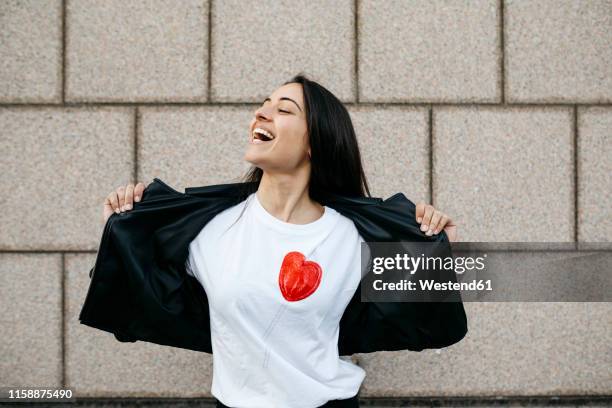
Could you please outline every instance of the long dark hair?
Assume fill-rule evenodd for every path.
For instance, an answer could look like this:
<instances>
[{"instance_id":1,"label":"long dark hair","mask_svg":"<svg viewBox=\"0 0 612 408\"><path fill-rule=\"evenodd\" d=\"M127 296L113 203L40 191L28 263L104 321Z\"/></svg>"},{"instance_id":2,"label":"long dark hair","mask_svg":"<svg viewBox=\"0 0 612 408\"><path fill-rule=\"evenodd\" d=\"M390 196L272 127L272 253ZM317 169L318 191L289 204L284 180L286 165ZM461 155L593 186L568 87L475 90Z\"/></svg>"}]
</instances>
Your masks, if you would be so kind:
<instances>
[{"instance_id":1,"label":"long dark hair","mask_svg":"<svg viewBox=\"0 0 612 408\"><path fill-rule=\"evenodd\" d=\"M309 184L309 195L311 199L320 203L324 200L327 193L331 193L353 197L371 197L369 188L363 168L356 134L349 113L341 101L327 89L318 83L309 79L304 74L299 74L283 84L298 83L302 85L307 123L307 128L311 150L311 172ZM242 198L257 190L258 186L263 174L263 170L256 166L252 166L239 181L246 183Z\"/></svg>"}]
</instances>

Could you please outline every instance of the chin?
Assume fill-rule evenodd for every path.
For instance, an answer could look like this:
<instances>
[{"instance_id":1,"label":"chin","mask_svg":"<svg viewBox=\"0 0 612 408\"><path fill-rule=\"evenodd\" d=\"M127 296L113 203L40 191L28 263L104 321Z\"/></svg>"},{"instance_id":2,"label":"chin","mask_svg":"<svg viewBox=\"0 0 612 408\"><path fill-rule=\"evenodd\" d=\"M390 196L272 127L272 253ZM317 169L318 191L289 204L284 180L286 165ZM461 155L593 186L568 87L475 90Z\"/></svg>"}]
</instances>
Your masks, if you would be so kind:
<instances>
[{"instance_id":1,"label":"chin","mask_svg":"<svg viewBox=\"0 0 612 408\"><path fill-rule=\"evenodd\" d=\"M256 154L247 151L243 156L243 160L255 166L259 167L263 164L261 158Z\"/></svg>"}]
</instances>

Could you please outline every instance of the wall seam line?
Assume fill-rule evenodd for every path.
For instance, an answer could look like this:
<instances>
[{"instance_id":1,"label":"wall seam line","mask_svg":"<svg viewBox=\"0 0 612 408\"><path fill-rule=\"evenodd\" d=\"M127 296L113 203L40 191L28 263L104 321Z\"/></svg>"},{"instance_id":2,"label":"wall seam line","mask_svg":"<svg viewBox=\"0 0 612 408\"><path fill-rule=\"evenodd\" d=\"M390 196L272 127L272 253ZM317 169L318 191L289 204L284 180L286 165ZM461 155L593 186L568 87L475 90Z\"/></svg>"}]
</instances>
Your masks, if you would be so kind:
<instances>
[{"instance_id":1,"label":"wall seam line","mask_svg":"<svg viewBox=\"0 0 612 408\"><path fill-rule=\"evenodd\" d=\"M133 168L132 172L133 178L135 184L139 181L138 161L138 149L139 145L138 143L139 135L138 137L139 129L140 111L137 105L134 110L133 138Z\"/></svg>"},{"instance_id":2,"label":"wall seam line","mask_svg":"<svg viewBox=\"0 0 612 408\"><path fill-rule=\"evenodd\" d=\"M505 26L504 21L505 15L504 0L499 0L499 24L500 46L500 79L501 83L500 86L500 90L501 104L505 104L505 88L506 84L505 77L505 38L504 34Z\"/></svg>"},{"instance_id":3,"label":"wall seam line","mask_svg":"<svg viewBox=\"0 0 612 408\"><path fill-rule=\"evenodd\" d=\"M573 220L574 226L574 242L579 243L579 162L578 139L579 135L578 122L578 105L575 105L573 109L573 121L572 125L573 135L573 191L574 218Z\"/></svg>"},{"instance_id":4,"label":"wall seam line","mask_svg":"<svg viewBox=\"0 0 612 408\"><path fill-rule=\"evenodd\" d=\"M360 98L359 87L360 89L359 80L359 0L354 0L354 39L353 43L354 49L354 75L355 81L354 88L355 86L354 94L356 103L359 103Z\"/></svg>"},{"instance_id":5,"label":"wall seam line","mask_svg":"<svg viewBox=\"0 0 612 408\"><path fill-rule=\"evenodd\" d=\"M429 143L428 162L429 183L428 187L429 199L431 205L434 205L434 180L433 147L434 143L433 128L433 107L431 104L428 108L428 145Z\"/></svg>"},{"instance_id":6,"label":"wall seam line","mask_svg":"<svg viewBox=\"0 0 612 408\"><path fill-rule=\"evenodd\" d=\"M208 55L207 60L207 95L206 100L209 104L212 100L211 92L212 86L211 87L212 76L212 22L212 16L213 0L208 0L208 16L207 14L208 21L208 27L207 50Z\"/></svg>"},{"instance_id":7,"label":"wall seam line","mask_svg":"<svg viewBox=\"0 0 612 408\"><path fill-rule=\"evenodd\" d=\"M67 385L66 382L66 314L66 269L65 252L61 252L61 312L61 382L61 388L65 389Z\"/></svg>"},{"instance_id":8,"label":"wall seam line","mask_svg":"<svg viewBox=\"0 0 612 408\"><path fill-rule=\"evenodd\" d=\"M67 0L62 0L61 7L61 71L61 76L60 80L61 92L61 104L64 104L66 100L66 42L66 36L67 32L66 25L66 4Z\"/></svg>"}]
</instances>

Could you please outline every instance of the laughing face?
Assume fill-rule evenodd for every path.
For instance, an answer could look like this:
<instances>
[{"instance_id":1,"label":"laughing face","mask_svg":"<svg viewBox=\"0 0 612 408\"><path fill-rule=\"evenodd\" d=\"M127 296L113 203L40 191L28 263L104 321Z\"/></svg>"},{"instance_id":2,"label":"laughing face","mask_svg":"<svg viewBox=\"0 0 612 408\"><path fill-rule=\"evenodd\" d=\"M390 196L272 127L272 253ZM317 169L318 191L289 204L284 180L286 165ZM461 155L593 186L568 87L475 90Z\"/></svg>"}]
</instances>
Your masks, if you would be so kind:
<instances>
[{"instance_id":1,"label":"laughing face","mask_svg":"<svg viewBox=\"0 0 612 408\"><path fill-rule=\"evenodd\" d=\"M309 155L310 150L302 88L301 84L291 83L279 88L267 98L255 112L249 127L248 143L244 159L265 171L291 172L297 168L309 163Z\"/></svg>"}]
</instances>

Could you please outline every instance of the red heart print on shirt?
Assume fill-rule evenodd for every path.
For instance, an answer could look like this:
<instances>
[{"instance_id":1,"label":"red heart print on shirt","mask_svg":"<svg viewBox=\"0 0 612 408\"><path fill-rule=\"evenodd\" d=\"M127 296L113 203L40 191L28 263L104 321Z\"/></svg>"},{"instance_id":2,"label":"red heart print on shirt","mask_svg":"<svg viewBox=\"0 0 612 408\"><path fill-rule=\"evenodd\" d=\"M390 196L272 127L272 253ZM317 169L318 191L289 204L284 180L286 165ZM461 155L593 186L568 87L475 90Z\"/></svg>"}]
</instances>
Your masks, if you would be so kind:
<instances>
[{"instance_id":1,"label":"red heart print on shirt","mask_svg":"<svg viewBox=\"0 0 612 408\"><path fill-rule=\"evenodd\" d=\"M322 275L322 270L319 264L313 261L306 261L304 255L298 251L291 251L285 255L281 267L279 274L279 287L284 298L289 301L297 301L306 298L316 291L320 283Z\"/></svg>"}]
</instances>

